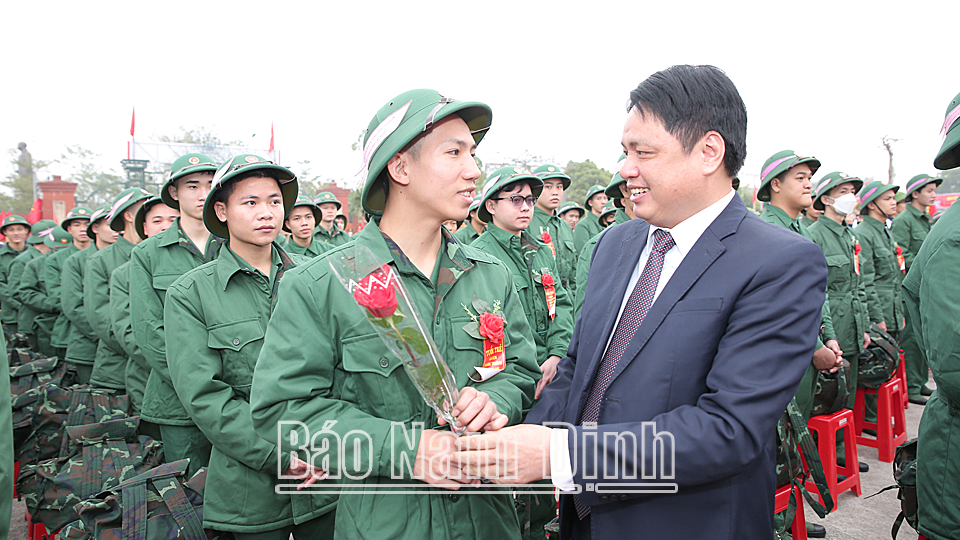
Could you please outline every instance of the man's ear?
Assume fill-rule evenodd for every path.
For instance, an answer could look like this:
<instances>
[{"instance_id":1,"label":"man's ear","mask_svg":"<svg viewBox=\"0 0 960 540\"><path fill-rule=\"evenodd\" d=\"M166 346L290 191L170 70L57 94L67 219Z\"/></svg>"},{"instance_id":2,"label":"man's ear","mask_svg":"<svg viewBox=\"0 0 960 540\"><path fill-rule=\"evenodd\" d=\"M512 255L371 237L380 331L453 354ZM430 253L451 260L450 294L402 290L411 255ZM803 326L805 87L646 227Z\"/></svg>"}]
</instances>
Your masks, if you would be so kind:
<instances>
[{"instance_id":1,"label":"man's ear","mask_svg":"<svg viewBox=\"0 0 960 540\"><path fill-rule=\"evenodd\" d=\"M167 187L168 191L169 194L174 201L178 201L176 186L177 185L171 185Z\"/></svg>"},{"instance_id":2,"label":"man's ear","mask_svg":"<svg viewBox=\"0 0 960 540\"><path fill-rule=\"evenodd\" d=\"M135 217L134 213L128 210L126 210L123 215L124 221L127 223L134 223L135 221Z\"/></svg>"},{"instance_id":3,"label":"man's ear","mask_svg":"<svg viewBox=\"0 0 960 540\"><path fill-rule=\"evenodd\" d=\"M779 178L775 178L771 180L770 187L771 191L774 191L778 193L780 192L781 184L780 180Z\"/></svg>"},{"instance_id":4,"label":"man's ear","mask_svg":"<svg viewBox=\"0 0 960 540\"><path fill-rule=\"evenodd\" d=\"M495 210L496 206L495 201L491 200L487 200L484 204L489 214L492 216L496 214Z\"/></svg>"},{"instance_id":5,"label":"man's ear","mask_svg":"<svg viewBox=\"0 0 960 540\"><path fill-rule=\"evenodd\" d=\"M711 175L723 166L725 154L725 142L722 136L716 131L709 131L702 138L699 145L703 163L703 172L705 176Z\"/></svg>"},{"instance_id":6,"label":"man's ear","mask_svg":"<svg viewBox=\"0 0 960 540\"><path fill-rule=\"evenodd\" d=\"M409 173L406 169L411 157L403 151L393 156L387 165L387 170L392 181L404 186L409 185L410 181Z\"/></svg>"},{"instance_id":7,"label":"man's ear","mask_svg":"<svg viewBox=\"0 0 960 540\"><path fill-rule=\"evenodd\" d=\"M226 223L227 219L226 218L226 207L225 203L219 201L214 203L215 214L218 220L223 223Z\"/></svg>"}]
</instances>

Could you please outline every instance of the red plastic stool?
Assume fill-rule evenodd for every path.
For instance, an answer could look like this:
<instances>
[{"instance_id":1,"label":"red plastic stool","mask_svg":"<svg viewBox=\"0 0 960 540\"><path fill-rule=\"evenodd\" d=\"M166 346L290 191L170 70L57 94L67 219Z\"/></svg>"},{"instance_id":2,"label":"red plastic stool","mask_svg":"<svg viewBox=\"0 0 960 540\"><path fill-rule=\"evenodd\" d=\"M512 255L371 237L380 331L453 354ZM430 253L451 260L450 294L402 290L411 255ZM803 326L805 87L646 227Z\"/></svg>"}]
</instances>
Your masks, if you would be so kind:
<instances>
[{"instance_id":1,"label":"red plastic stool","mask_svg":"<svg viewBox=\"0 0 960 540\"><path fill-rule=\"evenodd\" d=\"M907 388L907 383L905 369L905 363L904 356L903 352L900 352L900 362L897 370L896 377L902 381L902 385L901 388ZM908 392L902 392L903 396L903 404L905 409L909 407L909 401Z\"/></svg>"},{"instance_id":2,"label":"red plastic stool","mask_svg":"<svg viewBox=\"0 0 960 540\"><path fill-rule=\"evenodd\" d=\"M877 389L857 388L854 413L856 425L856 440L858 444L877 448L880 462L893 463L896 448L907 440L905 425L905 416L904 409L899 406L905 393L903 384L900 379L893 377ZM864 421L865 405L865 395L877 395L877 423ZM863 429L874 429L878 433L876 438L861 436Z\"/></svg>"},{"instance_id":3,"label":"red plastic stool","mask_svg":"<svg viewBox=\"0 0 960 540\"><path fill-rule=\"evenodd\" d=\"M20 464L18 460L14 462L13 485L13 497L14 499L18 498L17 487L16 488L17 481L19 474L20 468Z\"/></svg>"},{"instance_id":4,"label":"red plastic stool","mask_svg":"<svg viewBox=\"0 0 960 540\"><path fill-rule=\"evenodd\" d=\"M799 487L794 488L791 484L787 484L776 489L775 496L775 504L774 513L785 511L788 507L791 492L795 493L796 505L796 512L791 527L792 535L794 540L807 540L806 525L804 514L803 499Z\"/></svg>"},{"instance_id":5,"label":"red plastic stool","mask_svg":"<svg viewBox=\"0 0 960 540\"><path fill-rule=\"evenodd\" d=\"M854 412L846 408L835 413L810 417L807 428L812 432L816 432L818 439L818 452L833 501L834 510L837 510L839 493L848 489L854 492L858 497L862 494L861 487L858 456L856 444L857 439L854 429ZM842 429L844 434L844 448L845 466L841 467L837 465L836 445L837 441L837 433ZM806 487L809 492L818 494L821 504L825 504L813 480L807 480ZM838 475L847 476L843 481L838 481Z\"/></svg>"}]
</instances>

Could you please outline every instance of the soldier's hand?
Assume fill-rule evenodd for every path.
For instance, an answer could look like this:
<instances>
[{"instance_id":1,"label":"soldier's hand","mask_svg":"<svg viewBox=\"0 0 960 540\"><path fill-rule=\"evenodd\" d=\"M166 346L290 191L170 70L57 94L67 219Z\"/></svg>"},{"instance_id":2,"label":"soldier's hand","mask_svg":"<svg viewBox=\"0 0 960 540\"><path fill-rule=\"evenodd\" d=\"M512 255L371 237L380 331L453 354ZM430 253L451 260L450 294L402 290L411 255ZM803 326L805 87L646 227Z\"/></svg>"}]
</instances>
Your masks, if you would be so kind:
<instances>
[{"instance_id":1,"label":"soldier's hand","mask_svg":"<svg viewBox=\"0 0 960 540\"><path fill-rule=\"evenodd\" d=\"M834 373L837 369L837 356L835 352L827 346L824 346L814 352L812 363L817 370L824 371L830 370Z\"/></svg>"},{"instance_id":2,"label":"soldier's hand","mask_svg":"<svg viewBox=\"0 0 960 540\"><path fill-rule=\"evenodd\" d=\"M887 332L887 326L884 320L883 322L877 323L877 326L883 330L885 332Z\"/></svg>"},{"instance_id":3,"label":"soldier's hand","mask_svg":"<svg viewBox=\"0 0 960 540\"><path fill-rule=\"evenodd\" d=\"M472 477L486 478L494 483L508 484L527 483L545 478L550 474L551 466L550 459L551 429L543 426L527 424L520 424L492 433L477 436L461 437L455 443L459 449L454 456L454 462Z\"/></svg>"},{"instance_id":4,"label":"soldier's hand","mask_svg":"<svg viewBox=\"0 0 960 540\"><path fill-rule=\"evenodd\" d=\"M428 429L422 431L414 463L413 478L445 489L459 490L462 485L467 484L479 485L479 479L469 479L460 468L458 464L454 463L452 458L456 449L456 437L450 432Z\"/></svg>"},{"instance_id":5,"label":"soldier's hand","mask_svg":"<svg viewBox=\"0 0 960 540\"><path fill-rule=\"evenodd\" d=\"M288 469L284 473L285 476L290 476L303 477L309 474L309 478L297 486L298 490L305 488L320 480L324 480L328 477L328 473L322 469L314 466L308 462L301 460L294 454Z\"/></svg>"},{"instance_id":6,"label":"soldier's hand","mask_svg":"<svg viewBox=\"0 0 960 540\"><path fill-rule=\"evenodd\" d=\"M865 332L864 334L863 347L864 349L868 348L871 342L869 332Z\"/></svg>"},{"instance_id":7,"label":"soldier's hand","mask_svg":"<svg viewBox=\"0 0 960 540\"><path fill-rule=\"evenodd\" d=\"M472 387L465 387L460 392L459 399L452 412L453 416L457 419L457 427L467 426L466 431L475 433L483 431L491 431L498 430L506 426L508 420L507 416L498 412L496 405L485 392L479 391ZM440 425L447 424L444 420L438 417Z\"/></svg>"},{"instance_id":8,"label":"soldier's hand","mask_svg":"<svg viewBox=\"0 0 960 540\"><path fill-rule=\"evenodd\" d=\"M557 367L561 359L559 356L551 355L541 367L542 375L536 386L535 399L539 399L543 390L554 378L557 372Z\"/></svg>"}]
</instances>

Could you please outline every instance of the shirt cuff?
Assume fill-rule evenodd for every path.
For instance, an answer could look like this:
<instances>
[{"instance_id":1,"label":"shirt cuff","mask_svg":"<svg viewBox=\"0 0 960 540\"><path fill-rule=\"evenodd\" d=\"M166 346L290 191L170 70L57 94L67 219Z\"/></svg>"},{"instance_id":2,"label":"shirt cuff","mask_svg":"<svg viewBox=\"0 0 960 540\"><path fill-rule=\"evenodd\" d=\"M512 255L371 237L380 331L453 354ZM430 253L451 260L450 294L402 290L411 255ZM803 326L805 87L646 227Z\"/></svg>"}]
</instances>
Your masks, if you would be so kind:
<instances>
[{"instance_id":1,"label":"shirt cuff","mask_svg":"<svg viewBox=\"0 0 960 540\"><path fill-rule=\"evenodd\" d=\"M551 483L561 491L572 491L577 488L573 480L573 476L569 450L568 435L568 430L564 428L551 428L550 440L551 476Z\"/></svg>"}]
</instances>

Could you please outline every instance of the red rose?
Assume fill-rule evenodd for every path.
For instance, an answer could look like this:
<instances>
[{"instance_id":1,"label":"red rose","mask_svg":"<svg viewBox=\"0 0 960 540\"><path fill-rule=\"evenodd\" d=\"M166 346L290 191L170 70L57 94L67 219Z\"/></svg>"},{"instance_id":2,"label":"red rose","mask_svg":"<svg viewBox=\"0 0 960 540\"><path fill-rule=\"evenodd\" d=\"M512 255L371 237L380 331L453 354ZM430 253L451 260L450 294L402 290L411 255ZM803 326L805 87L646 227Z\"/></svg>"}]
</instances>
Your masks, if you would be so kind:
<instances>
[{"instance_id":1,"label":"red rose","mask_svg":"<svg viewBox=\"0 0 960 540\"><path fill-rule=\"evenodd\" d=\"M502 341L504 337L504 320L499 316L489 313L484 313L480 315L479 322L480 327L479 332L481 335L493 341Z\"/></svg>"},{"instance_id":2,"label":"red rose","mask_svg":"<svg viewBox=\"0 0 960 540\"><path fill-rule=\"evenodd\" d=\"M861 245L858 242L855 246L854 251L855 251L855 255L858 255L862 249Z\"/></svg>"},{"instance_id":3,"label":"red rose","mask_svg":"<svg viewBox=\"0 0 960 540\"><path fill-rule=\"evenodd\" d=\"M547 287L554 286L555 282L553 277L549 274L543 274L542 277L542 283L544 287Z\"/></svg>"},{"instance_id":4,"label":"red rose","mask_svg":"<svg viewBox=\"0 0 960 540\"><path fill-rule=\"evenodd\" d=\"M394 288L389 279L389 274L379 270L365 277L358 285L354 293L355 300L362 306L368 309L372 315L378 318L383 318L391 316L396 312L398 305Z\"/></svg>"},{"instance_id":5,"label":"red rose","mask_svg":"<svg viewBox=\"0 0 960 540\"><path fill-rule=\"evenodd\" d=\"M897 246L896 250L896 254L899 256L901 256L903 252L902 247L898 246Z\"/></svg>"},{"instance_id":6,"label":"red rose","mask_svg":"<svg viewBox=\"0 0 960 540\"><path fill-rule=\"evenodd\" d=\"M545 244L550 244L552 240L552 238L549 232L545 231L543 232L542 233L542 239Z\"/></svg>"}]
</instances>

